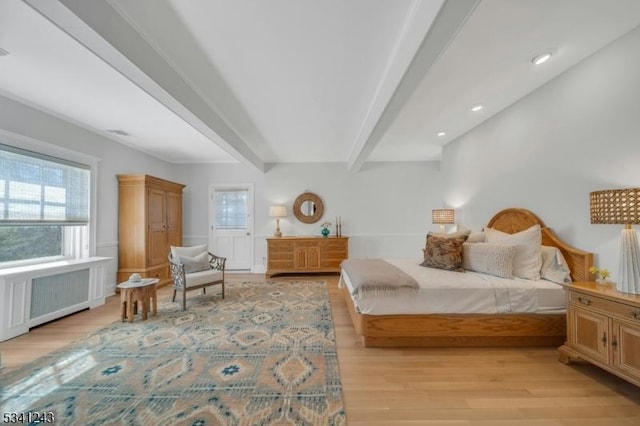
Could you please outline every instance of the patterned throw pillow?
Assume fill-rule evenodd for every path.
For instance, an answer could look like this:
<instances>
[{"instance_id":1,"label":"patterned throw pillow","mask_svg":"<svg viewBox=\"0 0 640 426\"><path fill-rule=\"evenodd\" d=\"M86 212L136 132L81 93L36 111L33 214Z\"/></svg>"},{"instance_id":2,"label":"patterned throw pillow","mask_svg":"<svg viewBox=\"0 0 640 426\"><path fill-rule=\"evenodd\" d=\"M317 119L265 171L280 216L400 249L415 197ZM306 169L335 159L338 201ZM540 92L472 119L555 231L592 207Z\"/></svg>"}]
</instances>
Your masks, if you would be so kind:
<instances>
[{"instance_id":1,"label":"patterned throw pillow","mask_svg":"<svg viewBox=\"0 0 640 426\"><path fill-rule=\"evenodd\" d=\"M542 266L541 255L541 226L536 224L523 231L511 234L490 228L486 228L485 232L487 239L487 243L491 243L509 245L517 247L513 261L513 275L520 278L534 280L540 279L540 271Z\"/></svg>"},{"instance_id":2,"label":"patterned throw pillow","mask_svg":"<svg viewBox=\"0 0 640 426\"><path fill-rule=\"evenodd\" d=\"M209 255L206 251L194 257L180 256L179 259L180 263L184 265L185 273L190 273L197 272L210 269L209 260Z\"/></svg>"},{"instance_id":3,"label":"patterned throw pillow","mask_svg":"<svg viewBox=\"0 0 640 426\"><path fill-rule=\"evenodd\" d=\"M504 278L513 279L513 260L516 250L514 246L486 243L469 243L465 242L463 245L463 268L466 270L484 273Z\"/></svg>"},{"instance_id":4,"label":"patterned throw pillow","mask_svg":"<svg viewBox=\"0 0 640 426\"><path fill-rule=\"evenodd\" d=\"M426 247L424 251L425 255L424 261L421 264L421 266L453 271L464 272L462 265L462 246L468 236L443 237L432 234L428 234L427 238Z\"/></svg>"}]
</instances>

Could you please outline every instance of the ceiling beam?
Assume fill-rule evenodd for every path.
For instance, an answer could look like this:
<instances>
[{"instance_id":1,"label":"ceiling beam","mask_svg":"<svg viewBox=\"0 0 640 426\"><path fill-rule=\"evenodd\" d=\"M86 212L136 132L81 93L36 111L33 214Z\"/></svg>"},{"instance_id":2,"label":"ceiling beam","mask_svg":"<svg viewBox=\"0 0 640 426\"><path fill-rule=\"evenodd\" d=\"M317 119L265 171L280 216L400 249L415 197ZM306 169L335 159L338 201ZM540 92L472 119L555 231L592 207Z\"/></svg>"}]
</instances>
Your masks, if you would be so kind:
<instances>
[{"instance_id":1,"label":"ceiling beam","mask_svg":"<svg viewBox=\"0 0 640 426\"><path fill-rule=\"evenodd\" d=\"M481 0L444 0L440 9L435 16L432 2L417 0L414 4L395 48L389 60L385 74L379 86L348 159L348 171L353 172L359 171L364 163L391 125L404 105L416 89L430 68L445 50Z\"/></svg>"},{"instance_id":2,"label":"ceiling beam","mask_svg":"<svg viewBox=\"0 0 640 426\"><path fill-rule=\"evenodd\" d=\"M264 172L265 164L237 132L232 129L223 117L214 110L143 38L132 26L105 1L67 0L56 1L26 0L24 1L95 54L120 73L204 135L238 161Z\"/></svg>"}]
</instances>

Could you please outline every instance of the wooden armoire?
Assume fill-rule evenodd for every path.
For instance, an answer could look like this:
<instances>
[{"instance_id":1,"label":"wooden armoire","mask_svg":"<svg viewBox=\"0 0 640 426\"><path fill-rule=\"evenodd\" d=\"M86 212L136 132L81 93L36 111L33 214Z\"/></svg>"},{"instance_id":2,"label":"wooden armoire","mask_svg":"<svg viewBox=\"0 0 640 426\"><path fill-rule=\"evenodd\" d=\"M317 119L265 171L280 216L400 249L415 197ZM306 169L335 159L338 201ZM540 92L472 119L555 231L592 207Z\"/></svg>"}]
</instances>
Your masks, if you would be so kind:
<instances>
[{"instance_id":1,"label":"wooden armoire","mask_svg":"<svg viewBox=\"0 0 640 426\"><path fill-rule=\"evenodd\" d=\"M185 185L143 174L118 175L119 187L119 245L118 254L119 264L117 276L118 282L127 281L132 273L138 273L144 278L159 278L159 287L171 282L168 264L168 256L171 245L182 246L182 193Z\"/></svg>"}]
</instances>

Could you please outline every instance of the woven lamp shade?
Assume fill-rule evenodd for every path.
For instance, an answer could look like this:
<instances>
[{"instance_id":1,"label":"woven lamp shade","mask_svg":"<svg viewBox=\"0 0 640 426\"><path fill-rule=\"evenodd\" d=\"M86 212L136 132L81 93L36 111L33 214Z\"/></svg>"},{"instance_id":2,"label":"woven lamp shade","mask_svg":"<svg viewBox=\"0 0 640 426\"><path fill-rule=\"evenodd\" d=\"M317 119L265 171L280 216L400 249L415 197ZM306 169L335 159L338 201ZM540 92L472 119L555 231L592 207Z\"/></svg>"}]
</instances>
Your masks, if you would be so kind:
<instances>
[{"instance_id":1,"label":"woven lamp shade","mask_svg":"<svg viewBox=\"0 0 640 426\"><path fill-rule=\"evenodd\" d=\"M442 225L447 224L455 224L454 217L454 209L433 209L432 212L432 224L440 224Z\"/></svg>"},{"instance_id":2,"label":"woven lamp shade","mask_svg":"<svg viewBox=\"0 0 640 426\"><path fill-rule=\"evenodd\" d=\"M630 189L621 189L594 191L590 193L590 215L592 224L640 224L640 188L632 188Z\"/></svg>"}]
</instances>

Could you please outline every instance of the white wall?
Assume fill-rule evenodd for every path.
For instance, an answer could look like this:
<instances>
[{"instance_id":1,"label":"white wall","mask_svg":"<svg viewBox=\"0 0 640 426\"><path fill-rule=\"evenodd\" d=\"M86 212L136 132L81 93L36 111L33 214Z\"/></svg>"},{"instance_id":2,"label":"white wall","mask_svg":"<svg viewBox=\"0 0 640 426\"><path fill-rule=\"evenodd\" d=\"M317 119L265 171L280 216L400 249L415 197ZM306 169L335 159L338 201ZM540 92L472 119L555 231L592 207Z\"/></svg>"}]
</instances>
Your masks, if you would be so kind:
<instances>
[{"instance_id":1,"label":"white wall","mask_svg":"<svg viewBox=\"0 0 640 426\"><path fill-rule=\"evenodd\" d=\"M495 211L508 207L524 207L533 211L564 240L577 247L594 252L597 266L611 269L615 281L618 269L618 247L622 225L591 225L589 215L589 192L596 190L640 186L640 42L640 29L636 29L462 137L444 148L442 164L445 203L456 208L460 221L476 229L484 225Z\"/></svg>"},{"instance_id":2,"label":"white wall","mask_svg":"<svg viewBox=\"0 0 640 426\"><path fill-rule=\"evenodd\" d=\"M210 165L189 165L177 166L175 174L177 181L187 185L185 192L184 232L186 244L206 243L208 239L208 189L211 184L254 184L255 197L254 271L263 269L263 259L266 255L266 237L272 236L275 229L275 219L268 216L269 205L285 204L289 215L280 222L283 235L319 235L320 230L319 223L310 225L299 222L293 215L291 208L296 197L307 190L320 195L325 207L325 213L320 222L327 220L335 224L336 215L341 217L343 235L350 237L350 257L419 257L425 234L432 226L430 222L431 209L443 206L439 172L437 163L404 163L371 163L355 174L348 174L345 163L328 163L284 164L270 165L269 170L263 174L241 165L228 164Z\"/></svg>"},{"instance_id":3,"label":"white wall","mask_svg":"<svg viewBox=\"0 0 640 426\"><path fill-rule=\"evenodd\" d=\"M96 255L101 256L113 257L114 261L109 264L108 286L115 288L117 266L118 238L118 199L117 174L132 173L146 173L167 179L172 179L172 165L86 130L82 128L0 95L0 129L7 132L89 155L99 159L97 182L97 206Z\"/></svg>"},{"instance_id":4,"label":"white wall","mask_svg":"<svg viewBox=\"0 0 640 426\"><path fill-rule=\"evenodd\" d=\"M118 220L117 174L132 173L145 173L186 184L184 195L184 244L206 243L208 239L208 191L211 184L227 184L250 183L254 185L255 199L254 270L261 271L266 253L265 238L271 236L275 228L275 220L268 216L269 205L286 204L289 216L281 220L281 228L285 235L319 235L319 224L308 225L297 222L290 209L297 195L307 190L317 193L326 205L323 220L334 222L337 215L342 217L343 235L350 237L350 255L361 257L418 257L424 242L424 234L434 226L430 224L431 209L443 206L439 167L437 163L370 163L357 174L348 174L345 163L283 164L271 165L265 174L240 164L190 165L172 165L11 99L0 96L0 128L4 131L86 154L99 159L97 182L97 255L114 257L109 273L110 286L115 285L117 264Z\"/></svg>"}]
</instances>

